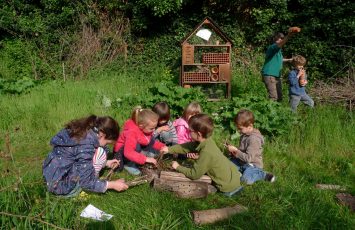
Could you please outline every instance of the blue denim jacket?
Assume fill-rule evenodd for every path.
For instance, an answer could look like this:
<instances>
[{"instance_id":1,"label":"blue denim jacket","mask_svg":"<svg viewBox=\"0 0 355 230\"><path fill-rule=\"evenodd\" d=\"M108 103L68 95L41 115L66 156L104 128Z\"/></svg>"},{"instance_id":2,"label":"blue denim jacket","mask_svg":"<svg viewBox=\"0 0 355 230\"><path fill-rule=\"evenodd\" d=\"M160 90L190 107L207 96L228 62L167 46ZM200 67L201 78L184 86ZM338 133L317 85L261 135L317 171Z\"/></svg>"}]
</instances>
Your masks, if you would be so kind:
<instances>
[{"instance_id":1,"label":"blue denim jacket","mask_svg":"<svg viewBox=\"0 0 355 230\"><path fill-rule=\"evenodd\" d=\"M93 130L88 131L87 136L78 142L70 137L67 129L62 129L57 135L53 137L50 143L53 147L53 149L43 163L43 175L49 191L58 195L65 195L69 193L78 185L85 190L102 193L106 191L107 186L107 182L99 179L95 175L95 171L92 163L95 150L99 145L97 135Z\"/></svg>"}]
</instances>

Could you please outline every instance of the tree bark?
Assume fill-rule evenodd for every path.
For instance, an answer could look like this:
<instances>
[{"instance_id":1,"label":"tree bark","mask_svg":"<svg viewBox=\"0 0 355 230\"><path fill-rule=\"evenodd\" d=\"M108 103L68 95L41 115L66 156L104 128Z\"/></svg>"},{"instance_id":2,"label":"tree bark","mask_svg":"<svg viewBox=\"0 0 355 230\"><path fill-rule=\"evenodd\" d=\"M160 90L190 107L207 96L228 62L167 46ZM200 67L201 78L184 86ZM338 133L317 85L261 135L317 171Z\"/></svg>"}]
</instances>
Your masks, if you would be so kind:
<instances>
[{"instance_id":1,"label":"tree bark","mask_svg":"<svg viewBox=\"0 0 355 230\"><path fill-rule=\"evenodd\" d=\"M196 180L192 180L186 177L184 174L176 172L166 171L161 171L160 174L160 178L162 179L171 180L186 181L203 182L210 184L212 183L212 179L209 176L205 175L204 175L200 178Z\"/></svg>"},{"instance_id":2,"label":"tree bark","mask_svg":"<svg viewBox=\"0 0 355 230\"><path fill-rule=\"evenodd\" d=\"M188 181L184 181L172 180L160 178L155 178L154 181L153 188L160 191L170 191L174 193L176 195L181 198L202 198L207 197L209 191L213 192L213 189L209 188L209 184L208 184L204 182Z\"/></svg>"},{"instance_id":3,"label":"tree bark","mask_svg":"<svg viewBox=\"0 0 355 230\"><path fill-rule=\"evenodd\" d=\"M213 209L198 211L192 211L193 216L195 224L200 225L207 224L211 224L228 218L235 214L247 211L247 208L238 204L232 207L228 207L217 209Z\"/></svg>"}]
</instances>

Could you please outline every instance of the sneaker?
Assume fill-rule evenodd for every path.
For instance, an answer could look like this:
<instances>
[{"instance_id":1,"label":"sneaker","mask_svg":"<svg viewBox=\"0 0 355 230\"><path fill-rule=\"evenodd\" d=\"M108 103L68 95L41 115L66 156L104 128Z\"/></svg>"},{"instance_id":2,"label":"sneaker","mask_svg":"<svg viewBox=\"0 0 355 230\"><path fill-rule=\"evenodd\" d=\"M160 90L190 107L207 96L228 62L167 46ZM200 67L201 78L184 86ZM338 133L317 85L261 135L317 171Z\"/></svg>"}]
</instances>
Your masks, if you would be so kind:
<instances>
[{"instance_id":1,"label":"sneaker","mask_svg":"<svg viewBox=\"0 0 355 230\"><path fill-rule=\"evenodd\" d=\"M142 171L137 168L139 167L135 166L137 165L131 162L127 163L129 164L124 165L124 169L130 174L136 176L137 176L141 175Z\"/></svg>"},{"instance_id":2,"label":"sneaker","mask_svg":"<svg viewBox=\"0 0 355 230\"><path fill-rule=\"evenodd\" d=\"M264 181L268 181L272 183L275 182L276 178L273 174L269 173L266 174L264 179L266 180Z\"/></svg>"}]
</instances>

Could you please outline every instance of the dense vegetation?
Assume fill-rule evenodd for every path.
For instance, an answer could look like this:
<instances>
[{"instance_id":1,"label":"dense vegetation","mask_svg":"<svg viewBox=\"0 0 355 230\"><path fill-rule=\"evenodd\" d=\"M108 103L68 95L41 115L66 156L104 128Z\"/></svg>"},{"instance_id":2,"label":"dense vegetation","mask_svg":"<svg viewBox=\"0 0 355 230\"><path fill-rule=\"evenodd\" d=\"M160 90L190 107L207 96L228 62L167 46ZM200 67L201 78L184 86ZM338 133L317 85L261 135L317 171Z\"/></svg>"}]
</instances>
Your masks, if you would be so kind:
<instances>
[{"instance_id":1,"label":"dense vegetation","mask_svg":"<svg viewBox=\"0 0 355 230\"><path fill-rule=\"evenodd\" d=\"M19 93L35 85L39 79L81 79L86 77L89 70L105 65L119 59L125 59L131 65L148 65L155 61L166 63L177 76L180 54L179 41L207 15L217 22L234 43L236 56L245 50L249 52L257 51L263 52L270 41L270 36L276 31L286 31L289 26L300 26L303 32L295 36L285 48L285 56L289 57L296 54L302 54L309 60L308 67L311 78L329 79L342 76L347 69L352 68L354 33L355 29L354 2L349 0L331 1L295 0L239 1L221 1L217 0L201 1L182 0L172 1L149 0L119 1L96 0L72 1L53 0L49 1L8 1L2 0L0 6L1 15L0 20L0 61L0 90L9 93ZM17 90L10 87L9 82L18 81ZM235 62L242 61L236 58Z\"/></svg>"}]
</instances>

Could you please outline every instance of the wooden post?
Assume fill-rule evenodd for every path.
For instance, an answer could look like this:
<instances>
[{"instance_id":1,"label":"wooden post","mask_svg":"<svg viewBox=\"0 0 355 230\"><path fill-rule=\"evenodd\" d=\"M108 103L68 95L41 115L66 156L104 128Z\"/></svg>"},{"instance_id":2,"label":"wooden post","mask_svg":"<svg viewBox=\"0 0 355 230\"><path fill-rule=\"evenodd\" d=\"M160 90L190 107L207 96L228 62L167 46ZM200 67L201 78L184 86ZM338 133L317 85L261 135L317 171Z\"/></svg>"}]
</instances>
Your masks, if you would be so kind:
<instances>
[{"instance_id":1,"label":"wooden post","mask_svg":"<svg viewBox=\"0 0 355 230\"><path fill-rule=\"evenodd\" d=\"M192 212L195 224L200 225L207 224L211 224L228 218L235 214L247 211L247 208L238 204L232 207L228 207L217 209L213 209L198 211L194 211Z\"/></svg>"}]
</instances>

